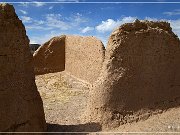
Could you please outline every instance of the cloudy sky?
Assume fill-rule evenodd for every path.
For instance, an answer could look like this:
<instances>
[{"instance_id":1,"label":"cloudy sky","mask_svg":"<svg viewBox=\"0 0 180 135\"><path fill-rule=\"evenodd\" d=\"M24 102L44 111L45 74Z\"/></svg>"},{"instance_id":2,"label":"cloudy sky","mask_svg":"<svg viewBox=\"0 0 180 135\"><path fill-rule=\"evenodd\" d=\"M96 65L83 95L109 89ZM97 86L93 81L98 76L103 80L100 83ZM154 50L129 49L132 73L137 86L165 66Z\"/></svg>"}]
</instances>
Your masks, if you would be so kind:
<instances>
[{"instance_id":1,"label":"cloudy sky","mask_svg":"<svg viewBox=\"0 0 180 135\"><path fill-rule=\"evenodd\" d=\"M167 3L166 4L167 0L149 0L149 2L159 2L157 3L102 3L108 1L104 0L99 0L99 3L95 3L91 0L48 0L49 3L44 3L46 1L41 2L26 0L26 1L31 3L15 3L11 3L14 5L16 12L21 20L22 20L26 28L27 34L29 38L31 43L37 43L41 44L47 41L54 36L58 36L64 34L72 34L86 36L95 36L101 39L105 45L112 30L117 27L124 23L131 22L137 18L141 20L143 19L154 20L164 20L170 22L174 32L180 37L180 3ZM128 2L125 0L107 0L110 2ZM144 0L127 0L130 2L139 2ZM61 2L59 3L50 3L51 2ZM13 2L12 0L8 0L9 2ZM25 1L21 0L21 2L25 2ZM91 2L93 3L85 3L87 2ZM16 2L19 0L14 0ZM175 2L179 0L174 0ZM5 0L0 1L8 1ZM98 1L94 0L96 2Z\"/></svg>"}]
</instances>

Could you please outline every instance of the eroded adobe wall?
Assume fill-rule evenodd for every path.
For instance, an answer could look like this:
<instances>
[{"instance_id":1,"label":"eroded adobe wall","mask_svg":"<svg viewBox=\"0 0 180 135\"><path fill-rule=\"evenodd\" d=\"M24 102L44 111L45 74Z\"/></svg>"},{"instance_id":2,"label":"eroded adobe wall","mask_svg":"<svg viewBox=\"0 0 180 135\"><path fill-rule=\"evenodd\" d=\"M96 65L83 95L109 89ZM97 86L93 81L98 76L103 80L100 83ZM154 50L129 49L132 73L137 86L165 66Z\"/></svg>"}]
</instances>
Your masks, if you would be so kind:
<instances>
[{"instance_id":1,"label":"eroded adobe wall","mask_svg":"<svg viewBox=\"0 0 180 135\"><path fill-rule=\"evenodd\" d=\"M33 72L32 61L32 56L30 52L29 45L29 40L27 36L26 37L26 32L24 27L22 23L18 18L12 5L6 4L0 4L0 131L3 132L19 132L38 131L40 132L45 131L46 127L42 101L37 89L35 82L35 77Z\"/></svg>"},{"instance_id":2,"label":"eroded adobe wall","mask_svg":"<svg viewBox=\"0 0 180 135\"><path fill-rule=\"evenodd\" d=\"M65 36L63 35L64 36L55 37L51 39L38 48L38 50L36 50L33 56L34 62L34 68L35 74L42 74L56 72L64 71L65 69Z\"/></svg>"},{"instance_id":3,"label":"eroded adobe wall","mask_svg":"<svg viewBox=\"0 0 180 135\"><path fill-rule=\"evenodd\" d=\"M89 37L73 36L67 35L65 36L55 37L50 40L41 46L34 54L34 59L35 73L37 74L41 74L53 72L59 72L64 70L74 76L90 83L93 83L97 78L100 72L104 58L105 49L101 41L94 37Z\"/></svg>"},{"instance_id":4,"label":"eroded adobe wall","mask_svg":"<svg viewBox=\"0 0 180 135\"><path fill-rule=\"evenodd\" d=\"M90 37L72 36L66 36L66 42L65 53L66 57L65 64L65 70L75 76L79 78L88 82L92 83L96 80L99 75L102 65L104 58L104 53L105 49L104 46L101 41L94 37Z\"/></svg>"},{"instance_id":5,"label":"eroded adobe wall","mask_svg":"<svg viewBox=\"0 0 180 135\"><path fill-rule=\"evenodd\" d=\"M120 125L126 123L136 121L147 118L151 115L161 112L166 109L175 105L179 105L180 93L180 42L176 35L173 33L169 23L165 22L153 22L145 21L141 22L136 19L136 22L122 25L113 32L110 36L105 57L105 61L99 78L91 89L86 114L86 119L90 121L99 122L106 128Z\"/></svg>"}]
</instances>

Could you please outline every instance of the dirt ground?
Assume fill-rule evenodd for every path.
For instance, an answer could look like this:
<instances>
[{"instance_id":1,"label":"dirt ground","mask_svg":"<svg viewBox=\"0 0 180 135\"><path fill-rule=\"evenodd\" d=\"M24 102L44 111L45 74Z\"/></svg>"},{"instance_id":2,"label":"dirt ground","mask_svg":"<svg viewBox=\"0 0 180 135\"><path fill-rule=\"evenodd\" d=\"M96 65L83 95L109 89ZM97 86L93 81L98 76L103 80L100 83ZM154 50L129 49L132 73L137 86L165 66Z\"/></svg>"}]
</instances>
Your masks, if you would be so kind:
<instances>
[{"instance_id":1,"label":"dirt ground","mask_svg":"<svg viewBox=\"0 0 180 135\"><path fill-rule=\"evenodd\" d=\"M86 108L87 99L88 99L89 88L90 84L79 79L64 72L60 72L56 73L52 73L43 75L36 76L36 84L37 86L43 101L45 113L46 121L48 125L48 132L100 132L102 134L120 134L116 132L167 132L172 132L180 135L180 107L172 108L163 113L152 116L148 119L144 121L140 121L135 123L127 124L121 126L115 129L105 131L101 131L101 126L96 123L82 123L81 116ZM90 133L97 135L99 133ZM150 133L153 134L161 134L159 133ZM139 134L137 133L130 133L133 134ZM89 133L82 133L87 134Z\"/></svg>"},{"instance_id":2,"label":"dirt ground","mask_svg":"<svg viewBox=\"0 0 180 135\"><path fill-rule=\"evenodd\" d=\"M87 100L89 89L90 84L81 80L78 80L78 79L63 72L59 72L57 73L53 73L42 75L40 75L36 76L36 84L37 86L43 101L44 108L46 121L48 125L48 131L51 132L60 132L64 131L68 132L75 131L77 132L82 131L97 131L101 130L96 128L100 128L98 124L90 123L92 124L84 123L82 122L81 117L86 107Z\"/></svg>"}]
</instances>

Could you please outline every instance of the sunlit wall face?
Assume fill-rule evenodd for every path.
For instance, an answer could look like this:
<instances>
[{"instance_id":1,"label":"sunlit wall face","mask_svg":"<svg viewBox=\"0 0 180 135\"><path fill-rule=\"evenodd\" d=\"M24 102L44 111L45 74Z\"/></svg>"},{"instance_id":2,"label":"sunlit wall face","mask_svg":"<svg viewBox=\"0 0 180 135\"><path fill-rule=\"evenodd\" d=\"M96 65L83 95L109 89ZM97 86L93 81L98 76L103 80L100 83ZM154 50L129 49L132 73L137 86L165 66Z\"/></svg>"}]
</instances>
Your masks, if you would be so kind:
<instances>
[{"instance_id":1,"label":"sunlit wall face","mask_svg":"<svg viewBox=\"0 0 180 135\"><path fill-rule=\"evenodd\" d=\"M127 4L127 0L97 0L99 1L93 0L51 0L47 1L43 0L34 2L33 0L26 0L27 3L22 3L22 0L8 0L8 2L14 5L16 12L21 20L22 20L26 28L27 34L29 38L31 43L36 43L41 44L47 41L52 37L64 34L68 34L87 36L95 36L101 39L106 46L107 41L109 36L113 29L123 24L123 23L132 22L136 19L144 20L144 19L157 21L158 20L162 20L170 22L174 32L180 37L180 2L177 0L172 1L170 0L149 0L148 3L143 2L143 0L129 0ZM3 2L7 2L7 0L0 0Z\"/></svg>"}]
</instances>

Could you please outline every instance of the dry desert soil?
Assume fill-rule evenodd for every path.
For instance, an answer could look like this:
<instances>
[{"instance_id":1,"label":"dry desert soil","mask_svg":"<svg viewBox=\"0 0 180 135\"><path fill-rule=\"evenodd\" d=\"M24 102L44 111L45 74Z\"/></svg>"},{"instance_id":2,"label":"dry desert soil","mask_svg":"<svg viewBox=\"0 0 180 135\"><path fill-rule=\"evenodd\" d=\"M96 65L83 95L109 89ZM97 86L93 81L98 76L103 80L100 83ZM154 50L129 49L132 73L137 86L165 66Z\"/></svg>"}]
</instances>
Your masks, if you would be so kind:
<instances>
[{"instance_id":1,"label":"dry desert soil","mask_svg":"<svg viewBox=\"0 0 180 135\"><path fill-rule=\"evenodd\" d=\"M55 73L51 73L42 75L36 75L36 84L41 96L43 101L46 120L48 127L48 132L100 132L102 134L106 134L103 132L110 132L107 134L120 134L116 132L149 132L149 134L163 134L161 133L153 133L156 132L170 132L167 134L179 134L176 132L180 132L180 107L172 108L168 109L167 111L163 111L159 114L151 116L147 119L142 120L138 122L134 122L130 124L126 124L114 129L106 130L102 131L100 125L96 123L83 123L81 116L85 110L88 97L89 89L90 84L64 72L59 72ZM89 133L89 134L100 134L98 133ZM140 134L138 133L130 133L133 134ZM88 133L83 133L84 134L88 134Z\"/></svg>"}]
</instances>

